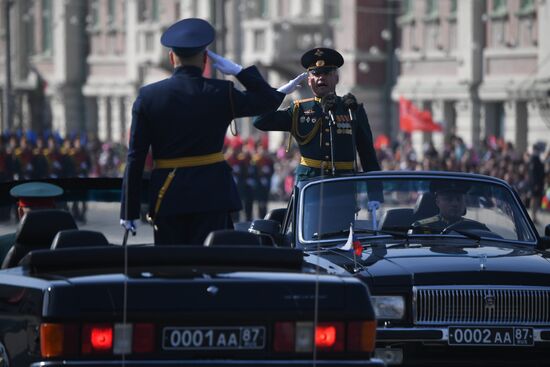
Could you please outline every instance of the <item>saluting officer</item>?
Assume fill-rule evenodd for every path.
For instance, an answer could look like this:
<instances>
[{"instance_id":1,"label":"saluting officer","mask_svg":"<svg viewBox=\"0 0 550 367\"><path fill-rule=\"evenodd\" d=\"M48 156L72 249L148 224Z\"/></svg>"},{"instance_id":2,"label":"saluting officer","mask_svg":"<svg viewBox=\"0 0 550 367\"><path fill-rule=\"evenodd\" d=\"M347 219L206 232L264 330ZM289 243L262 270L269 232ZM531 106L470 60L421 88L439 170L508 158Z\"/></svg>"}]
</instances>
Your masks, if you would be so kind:
<instances>
[{"instance_id":1,"label":"saluting officer","mask_svg":"<svg viewBox=\"0 0 550 367\"><path fill-rule=\"evenodd\" d=\"M271 88L254 66L244 69L241 66L205 49L215 38L215 30L206 20L190 18L179 21L168 28L161 37L161 43L171 49L168 56L175 71L170 78L142 87L133 105L129 147L123 185L123 195L121 209L121 224L128 230L136 230L134 221L140 216L140 189L145 159L150 147L155 164L150 183L150 206L149 215L155 229L155 244L201 244L211 230L233 228L229 212L241 210L241 203L230 168L224 159L222 151L227 128L234 118L261 114L277 109L285 95ZM235 75L248 91L243 92L236 89L230 81L203 78L203 73L208 56L212 60L214 68L225 74Z\"/></svg>"},{"instance_id":2,"label":"saluting officer","mask_svg":"<svg viewBox=\"0 0 550 367\"><path fill-rule=\"evenodd\" d=\"M301 59L301 64L307 71L279 89L282 93L288 94L294 91L302 80L306 78L315 97L295 101L286 109L267 113L255 119L254 126L263 131L289 131L300 147L301 159L296 171L296 180L332 173L346 173L356 171L355 160L357 150L364 171L381 170L374 150L372 134L366 113L362 105L357 106L354 96L348 95L355 103L346 106L344 99L335 95L335 89L339 80L338 69L344 62L342 55L333 49L325 48L315 48L304 53ZM327 104L331 99L332 105Z\"/></svg>"}]
</instances>

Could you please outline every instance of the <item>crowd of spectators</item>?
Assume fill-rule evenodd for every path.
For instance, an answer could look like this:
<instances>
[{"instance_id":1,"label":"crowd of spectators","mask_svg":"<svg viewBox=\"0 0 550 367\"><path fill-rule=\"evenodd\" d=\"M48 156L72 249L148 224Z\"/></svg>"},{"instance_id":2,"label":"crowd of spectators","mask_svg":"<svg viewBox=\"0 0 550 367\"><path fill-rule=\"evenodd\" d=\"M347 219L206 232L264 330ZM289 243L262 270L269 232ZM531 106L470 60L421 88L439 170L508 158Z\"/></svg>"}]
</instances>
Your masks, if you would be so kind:
<instances>
[{"instance_id":1,"label":"crowd of spectators","mask_svg":"<svg viewBox=\"0 0 550 367\"><path fill-rule=\"evenodd\" d=\"M382 170L441 170L479 173L504 179L514 187L527 207L534 208L535 220L537 207L550 211L550 151L542 142L525 151L518 151L512 143L493 137L485 138L480 147L468 147L459 136L451 136L439 151L432 143L424 144L421 154L415 150L409 136L403 136L398 142L375 147ZM30 131L3 132L0 141L0 181L65 177L120 177L123 173L127 147L123 144L100 140L96 137L84 134L70 134L64 137L54 132L37 133ZM292 144L288 150L285 143L272 152L268 152L267 135L260 138L243 140L239 137L227 137L225 149L226 159L231 167L241 195L244 209L239 220L250 220L254 215L264 216L269 200L286 201L292 193L294 182L294 170L299 161L299 150ZM151 169L151 159L146 162L146 170ZM258 213L252 213L255 206Z\"/></svg>"},{"instance_id":2,"label":"crowd of spectators","mask_svg":"<svg viewBox=\"0 0 550 367\"><path fill-rule=\"evenodd\" d=\"M0 138L0 181L72 177L117 177L122 175L126 153L126 147L122 144L110 142L102 142L97 137L84 134L69 134L63 137L58 133L52 132L36 133L32 131L5 131Z\"/></svg>"}]
</instances>

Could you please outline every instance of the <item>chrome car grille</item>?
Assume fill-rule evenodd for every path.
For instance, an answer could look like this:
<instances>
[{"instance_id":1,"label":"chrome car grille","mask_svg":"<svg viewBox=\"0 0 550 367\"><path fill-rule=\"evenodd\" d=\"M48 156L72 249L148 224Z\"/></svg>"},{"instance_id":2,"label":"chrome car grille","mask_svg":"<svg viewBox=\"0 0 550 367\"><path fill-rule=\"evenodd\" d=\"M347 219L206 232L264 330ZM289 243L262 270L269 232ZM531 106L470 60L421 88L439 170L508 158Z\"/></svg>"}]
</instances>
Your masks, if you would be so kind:
<instances>
[{"instance_id":1,"label":"chrome car grille","mask_svg":"<svg viewBox=\"0 0 550 367\"><path fill-rule=\"evenodd\" d=\"M550 322L550 287L482 286L428 286L424 287L413 287L413 312L415 325L458 324L472 324L533 325L546 324Z\"/></svg>"}]
</instances>

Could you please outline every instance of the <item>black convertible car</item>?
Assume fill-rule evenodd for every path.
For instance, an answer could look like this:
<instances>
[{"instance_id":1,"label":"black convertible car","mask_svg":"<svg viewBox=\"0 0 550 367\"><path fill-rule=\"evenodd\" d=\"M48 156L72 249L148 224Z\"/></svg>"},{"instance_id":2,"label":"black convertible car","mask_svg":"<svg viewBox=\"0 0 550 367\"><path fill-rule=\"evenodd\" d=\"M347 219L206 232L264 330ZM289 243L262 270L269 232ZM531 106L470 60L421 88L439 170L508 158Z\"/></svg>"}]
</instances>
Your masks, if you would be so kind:
<instances>
[{"instance_id":1,"label":"black convertible car","mask_svg":"<svg viewBox=\"0 0 550 367\"><path fill-rule=\"evenodd\" d=\"M473 365L550 365L550 251L550 226L546 226L546 237L540 237L515 191L505 181L480 175L436 172L395 172L374 172L346 177L319 178L299 183L287 208L273 210L266 219L252 222L250 232L269 234L282 245L303 249L322 258L321 266L336 274L352 273L367 284L371 293L378 320L376 354L390 364L444 365L452 364ZM450 210L456 211L456 218L451 221L444 215Z\"/></svg>"},{"instance_id":2,"label":"black convertible car","mask_svg":"<svg viewBox=\"0 0 550 367\"><path fill-rule=\"evenodd\" d=\"M382 366L382 361L371 358L374 349L376 325L367 287L354 277L331 275L305 262L302 249L264 247L259 236L249 233L213 232L204 246L174 246L156 247L149 244L120 245L123 230L117 225L121 182L117 179L53 180L66 191L58 202L59 209L28 212L20 223L13 216L13 200L7 194L13 183L1 184L1 234L16 232L13 248L0 273L0 366L312 366ZM142 239L152 235L147 226L138 227Z\"/></svg>"}]
</instances>

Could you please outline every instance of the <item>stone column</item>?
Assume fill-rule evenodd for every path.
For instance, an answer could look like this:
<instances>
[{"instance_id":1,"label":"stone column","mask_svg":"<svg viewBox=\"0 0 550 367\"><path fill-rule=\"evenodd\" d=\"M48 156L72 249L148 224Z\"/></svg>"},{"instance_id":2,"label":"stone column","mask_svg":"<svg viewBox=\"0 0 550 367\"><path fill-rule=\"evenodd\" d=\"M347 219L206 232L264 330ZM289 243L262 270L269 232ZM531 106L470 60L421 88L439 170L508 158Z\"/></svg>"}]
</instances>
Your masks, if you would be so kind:
<instances>
[{"instance_id":1,"label":"stone column","mask_svg":"<svg viewBox=\"0 0 550 367\"><path fill-rule=\"evenodd\" d=\"M109 124L108 117L109 119L108 108L108 100L106 96L98 96L97 100L98 116L98 136L101 141L104 142L110 138L109 133L110 133L109 128Z\"/></svg>"},{"instance_id":2,"label":"stone column","mask_svg":"<svg viewBox=\"0 0 550 367\"><path fill-rule=\"evenodd\" d=\"M504 140L512 142L519 151L524 151L527 146L527 131L528 127L527 122L527 112L526 103L514 100L510 100L504 103L504 110L505 114L503 131L502 133Z\"/></svg>"},{"instance_id":3,"label":"stone column","mask_svg":"<svg viewBox=\"0 0 550 367\"><path fill-rule=\"evenodd\" d=\"M527 137L527 147L531 148L533 144L542 141L550 143L550 122L545 122L544 118L541 114L540 107L536 102L532 102L527 105L528 126ZM550 119L550 116L546 115L546 119Z\"/></svg>"},{"instance_id":4,"label":"stone column","mask_svg":"<svg viewBox=\"0 0 550 367\"><path fill-rule=\"evenodd\" d=\"M123 138L122 143L127 146L129 143L129 136L131 127L132 119L132 109L134 100L133 96L127 96L122 99L123 105L124 114L123 129Z\"/></svg>"},{"instance_id":5,"label":"stone column","mask_svg":"<svg viewBox=\"0 0 550 367\"><path fill-rule=\"evenodd\" d=\"M432 140L435 147L439 153L443 152L444 146L444 138L449 132L449 124L451 123L447 118L445 114L445 107L448 107L448 103L442 100L433 100L431 106L432 117L435 122L441 124L443 128L442 132L436 132L432 133Z\"/></svg>"},{"instance_id":6,"label":"stone column","mask_svg":"<svg viewBox=\"0 0 550 367\"><path fill-rule=\"evenodd\" d=\"M115 142L122 142L122 118L121 120L122 114L121 101L119 97L114 96L110 98L111 111L111 139Z\"/></svg>"},{"instance_id":7,"label":"stone column","mask_svg":"<svg viewBox=\"0 0 550 367\"><path fill-rule=\"evenodd\" d=\"M63 95L61 91L59 86L52 87L53 93L50 100L52 113L52 129L59 132L63 137L67 134L66 128L67 126L66 121L65 106L63 100Z\"/></svg>"},{"instance_id":8,"label":"stone column","mask_svg":"<svg viewBox=\"0 0 550 367\"><path fill-rule=\"evenodd\" d=\"M469 147L474 147L479 146L481 140L480 133L480 101L475 97L468 99L460 100L455 103L456 115L456 134L463 139L464 143Z\"/></svg>"}]
</instances>

